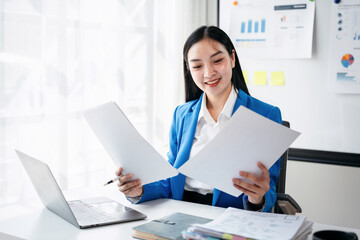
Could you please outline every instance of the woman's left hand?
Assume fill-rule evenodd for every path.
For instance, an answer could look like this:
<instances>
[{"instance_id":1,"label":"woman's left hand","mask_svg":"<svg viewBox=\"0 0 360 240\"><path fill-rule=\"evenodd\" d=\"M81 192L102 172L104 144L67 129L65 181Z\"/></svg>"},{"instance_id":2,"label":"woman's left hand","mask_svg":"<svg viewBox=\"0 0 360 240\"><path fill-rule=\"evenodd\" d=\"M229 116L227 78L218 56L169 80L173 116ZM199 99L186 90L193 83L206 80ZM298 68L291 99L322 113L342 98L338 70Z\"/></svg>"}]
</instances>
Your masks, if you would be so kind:
<instances>
[{"instance_id":1,"label":"woman's left hand","mask_svg":"<svg viewBox=\"0 0 360 240\"><path fill-rule=\"evenodd\" d=\"M252 183L245 182L238 178L233 178L233 185L238 189L248 196L248 201L249 201L253 204L262 204L264 200L265 193L270 189L270 181L269 170L260 162L258 162L257 165L260 169L262 173L261 176L258 177L253 174L246 172L240 171L240 176L250 181Z\"/></svg>"}]
</instances>

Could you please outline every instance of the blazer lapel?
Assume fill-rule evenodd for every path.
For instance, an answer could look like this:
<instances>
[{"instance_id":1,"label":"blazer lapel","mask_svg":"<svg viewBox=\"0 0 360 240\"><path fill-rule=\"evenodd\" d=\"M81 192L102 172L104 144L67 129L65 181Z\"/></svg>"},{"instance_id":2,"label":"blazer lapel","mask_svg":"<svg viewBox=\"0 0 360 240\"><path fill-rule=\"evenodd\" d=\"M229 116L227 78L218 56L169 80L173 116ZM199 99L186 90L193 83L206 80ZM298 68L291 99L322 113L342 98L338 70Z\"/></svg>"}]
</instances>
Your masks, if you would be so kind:
<instances>
[{"instance_id":1,"label":"blazer lapel","mask_svg":"<svg viewBox=\"0 0 360 240\"><path fill-rule=\"evenodd\" d=\"M191 107L191 110L185 115L184 120L183 127L181 135L181 140L180 147L177 158L176 162L175 162L173 167L178 168L184 164L189 158L190 153L192 146L196 130L199 113L201 107L201 103L203 95L203 93L195 105Z\"/></svg>"},{"instance_id":2,"label":"blazer lapel","mask_svg":"<svg viewBox=\"0 0 360 240\"><path fill-rule=\"evenodd\" d=\"M189 158L189 157L193 142L197 125L199 112L200 111L203 94L202 94L198 101L189 111L184 118L183 129L181 135L181 142L180 147L177 158L173 166L177 169L185 163ZM171 178L171 183L173 198L176 199L181 200L183 196L184 186L186 177L180 173L176 177Z\"/></svg>"},{"instance_id":3,"label":"blazer lapel","mask_svg":"<svg viewBox=\"0 0 360 240\"><path fill-rule=\"evenodd\" d=\"M238 95L236 100L234 106L232 114L234 114L238 108L242 105L246 107L247 105L246 99L247 99L245 94L240 88L239 90Z\"/></svg>"}]
</instances>

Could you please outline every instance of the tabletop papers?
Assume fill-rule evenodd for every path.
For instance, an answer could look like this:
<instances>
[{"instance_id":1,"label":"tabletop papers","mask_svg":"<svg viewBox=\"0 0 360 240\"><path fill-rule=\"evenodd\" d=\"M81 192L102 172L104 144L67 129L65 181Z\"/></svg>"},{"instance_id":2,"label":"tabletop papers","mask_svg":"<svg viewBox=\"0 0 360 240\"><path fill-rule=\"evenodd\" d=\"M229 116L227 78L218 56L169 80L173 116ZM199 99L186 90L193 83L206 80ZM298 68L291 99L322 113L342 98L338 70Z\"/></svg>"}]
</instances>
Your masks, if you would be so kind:
<instances>
[{"instance_id":1,"label":"tabletop papers","mask_svg":"<svg viewBox=\"0 0 360 240\"><path fill-rule=\"evenodd\" d=\"M311 232L312 222L306 220L306 216L287 215L271 213L258 212L248 211L230 207L224 211L224 213L214 220L205 224L197 224L183 232L183 236L186 238L192 235L196 240L196 236L209 236L220 239L244 239L248 238L255 239L277 240L294 239L302 238Z\"/></svg>"}]
</instances>

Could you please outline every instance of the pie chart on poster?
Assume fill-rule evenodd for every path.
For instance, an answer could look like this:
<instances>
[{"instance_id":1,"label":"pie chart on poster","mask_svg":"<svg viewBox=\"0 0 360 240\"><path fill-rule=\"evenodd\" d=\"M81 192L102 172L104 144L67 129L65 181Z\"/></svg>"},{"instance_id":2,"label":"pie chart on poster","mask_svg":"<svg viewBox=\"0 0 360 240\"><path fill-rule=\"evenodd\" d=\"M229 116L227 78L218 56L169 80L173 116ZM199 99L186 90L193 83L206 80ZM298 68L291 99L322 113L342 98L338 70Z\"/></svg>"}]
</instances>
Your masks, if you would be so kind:
<instances>
[{"instance_id":1,"label":"pie chart on poster","mask_svg":"<svg viewBox=\"0 0 360 240\"><path fill-rule=\"evenodd\" d=\"M342 58L341 62L344 67L347 68L351 65L353 64L354 60L354 59L353 55L349 54L345 54Z\"/></svg>"}]
</instances>

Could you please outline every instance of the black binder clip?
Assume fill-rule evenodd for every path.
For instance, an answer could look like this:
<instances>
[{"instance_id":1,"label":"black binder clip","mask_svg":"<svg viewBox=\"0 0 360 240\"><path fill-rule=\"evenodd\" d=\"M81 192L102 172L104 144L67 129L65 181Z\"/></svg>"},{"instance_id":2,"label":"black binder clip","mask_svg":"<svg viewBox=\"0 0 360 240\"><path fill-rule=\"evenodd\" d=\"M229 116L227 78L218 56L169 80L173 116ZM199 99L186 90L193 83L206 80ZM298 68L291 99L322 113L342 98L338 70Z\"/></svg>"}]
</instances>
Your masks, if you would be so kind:
<instances>
[{"instance_id":1,"label":"black binder clip","mask_svg":"<svg viewBox=\"0 0 360 240\"><path fill-rule=\"evenodd\" d=\"M156 219L158 220L153 220L153 222L157 222L171 225L175 225L176 223L169 220Z\"/></svg>"}]
</instances>

